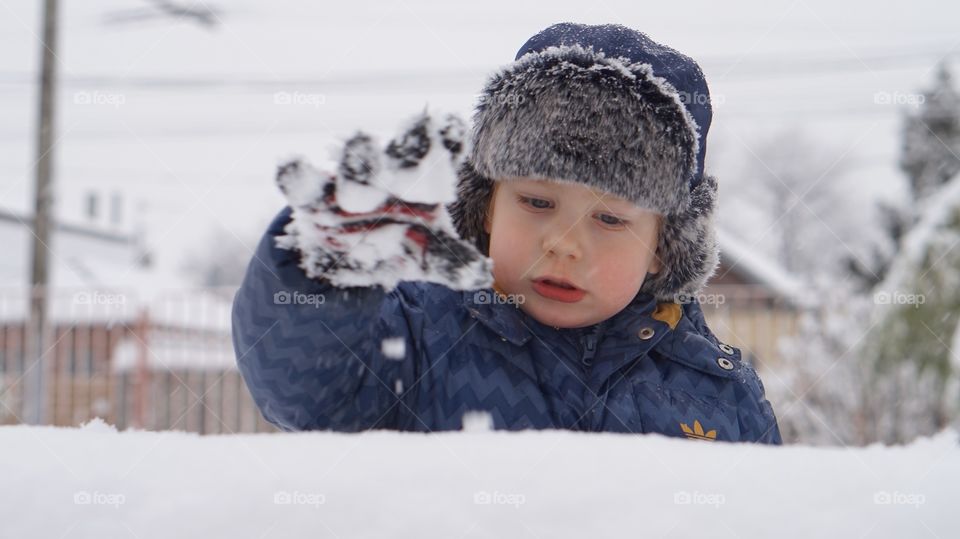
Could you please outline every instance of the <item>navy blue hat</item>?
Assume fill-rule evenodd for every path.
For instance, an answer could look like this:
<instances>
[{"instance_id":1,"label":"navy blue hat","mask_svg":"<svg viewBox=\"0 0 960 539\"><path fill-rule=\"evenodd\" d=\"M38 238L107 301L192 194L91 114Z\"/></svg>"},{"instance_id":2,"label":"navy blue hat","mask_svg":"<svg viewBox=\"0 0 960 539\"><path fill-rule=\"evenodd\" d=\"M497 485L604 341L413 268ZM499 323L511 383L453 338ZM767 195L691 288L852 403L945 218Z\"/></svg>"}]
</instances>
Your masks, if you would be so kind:
<instances>
[{"instance_id":1,"label":"navy blue hat","mask_svg":"<svg viewBox=\"0 0 960 539\"><path fill-rule=\"evenodd\" d=\"M561 22L531 36L519 50L514 61L492 74L484 88L474 114L472 145L460 170L457 200L449 210L461 237L473 240L482 253L488 253L489 240L483 225L494 182L530 178L582 183L664 215L656 250L664 269L648 277L640 291L651 293L663 302L698 294L720 261L713 223L717 186L714 178L704 173L706 138L712 116L709 93L702 71L694 60L630 28L612 24L592 26Z\"/></svg>"},{"instance_id":2,"label":"navy blue hat","mask_svg":"<svg viewBox=\"0 0 960 539\"><path fill-rule=\"evenodd\" d=\"M712 121L712 109L707 82L698 64L691 58L671 48L655 42L646 35L621 25L609 24L595 26L572 23L560 23L551 26L530 38L518 51L515 61L532 52L539 52L551 47L578 45L592 47L595 51L602 52L608 57L625 58L629 63L650 65L655 76L664 78L677 92L683 104L696 123L699 129L696 173L691 178L691 190L699 183L703 174L707 135Z\"/></svg>"}]
</instances>

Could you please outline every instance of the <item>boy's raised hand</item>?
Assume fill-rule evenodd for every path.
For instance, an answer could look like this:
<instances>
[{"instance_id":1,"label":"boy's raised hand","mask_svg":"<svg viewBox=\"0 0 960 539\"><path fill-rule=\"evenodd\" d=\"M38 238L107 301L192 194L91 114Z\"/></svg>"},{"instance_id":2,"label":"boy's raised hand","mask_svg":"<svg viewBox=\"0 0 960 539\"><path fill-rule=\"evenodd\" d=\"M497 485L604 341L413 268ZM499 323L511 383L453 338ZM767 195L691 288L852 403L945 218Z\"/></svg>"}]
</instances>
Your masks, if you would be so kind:
<instances>
[{"instance_id":1,"label":"boy's raised hand","mask_svg":"<svg viewBox=\"0 0 960 539\"><path fill-rule=\"evenodd\" d=\"M279 247L301 252L300 266L308 277L326 280L338 287L379 285L389 291L401 280L428 281L443 284L452 289L472 289L490 286L492 282L490 261L471 244L460 239L444 206L456 197L456 173L468 145L466 125L458 116L448 114L438 121L425 112L415 117L386 146L380 146L372 136L359 132L343 145L336 172L321 171L298 159L279 166L276 182L292 207L292 220L276 240Z\"/></svg>"}]
</instances>

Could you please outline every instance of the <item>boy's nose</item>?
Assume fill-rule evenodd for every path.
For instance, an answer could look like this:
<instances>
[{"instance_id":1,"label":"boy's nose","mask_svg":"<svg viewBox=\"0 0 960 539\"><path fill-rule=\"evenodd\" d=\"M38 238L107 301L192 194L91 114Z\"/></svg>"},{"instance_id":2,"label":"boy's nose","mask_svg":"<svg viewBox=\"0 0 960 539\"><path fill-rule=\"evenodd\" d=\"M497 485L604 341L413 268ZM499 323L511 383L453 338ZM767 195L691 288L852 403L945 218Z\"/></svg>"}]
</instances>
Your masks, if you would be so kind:
<instances>
[{"instance_id":1,"label":"boy's nose","mask_svg":"<svg viewBox=\"0 0 960 539\"><path fill-rule=\"evenodd\" d=\"M582 255L582 250L580 242L577 236L576 225L570 227L563 227L551 233L545 234L543 241L543 251L548 255L554 255L558 257L568 257L578 261Z\"/></svg>"}]
</instances>

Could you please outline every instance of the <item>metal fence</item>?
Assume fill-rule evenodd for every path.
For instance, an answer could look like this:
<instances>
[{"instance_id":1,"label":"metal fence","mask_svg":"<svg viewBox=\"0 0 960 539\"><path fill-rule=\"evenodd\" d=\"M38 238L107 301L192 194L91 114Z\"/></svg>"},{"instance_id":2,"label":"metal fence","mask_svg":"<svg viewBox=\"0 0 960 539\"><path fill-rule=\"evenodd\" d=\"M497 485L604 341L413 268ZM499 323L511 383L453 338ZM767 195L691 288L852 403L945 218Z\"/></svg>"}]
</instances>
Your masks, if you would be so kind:
<instances>
[{"instance_id":1,"label":"metal fence","mask_svg":"<svg viewBox=\"0 0 960 539\"><path fill-rule=\"evenodd\" d=\"M131 293L60 290L50 293L51 319L45 333L42 362L26 357L28 330L25 321L26 292L20 289L0 291L0 424L21 423L29 400L40 394L42 424L74 427L99 416L119 429L180 430L204 434L276 431L259 414L236 367L229 330L229 305L233 289L169 291L148 302L141 302ZM31 384L42 368L41 387Z\"/></svg>"}]
</instances>

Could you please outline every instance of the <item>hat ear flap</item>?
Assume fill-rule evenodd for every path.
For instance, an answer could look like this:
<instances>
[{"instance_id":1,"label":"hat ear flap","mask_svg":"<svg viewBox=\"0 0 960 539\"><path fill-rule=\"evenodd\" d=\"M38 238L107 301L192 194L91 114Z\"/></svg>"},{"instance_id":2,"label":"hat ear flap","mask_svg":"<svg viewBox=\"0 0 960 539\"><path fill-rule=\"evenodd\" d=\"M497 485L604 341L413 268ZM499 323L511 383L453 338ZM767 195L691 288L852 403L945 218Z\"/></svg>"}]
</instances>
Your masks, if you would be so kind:
<instances>
[{"instance_id":1,"label":"hat ear flap","mask_svg":"<svg viewBox=\"0 0 960 539\"><path fill-rule=\"evenodd\" d=\"M462 239L473 243L481 253L489 257L489 237L484 226L494 189L494 182L489 178L478 173L470 160L466 158L458 169L458 190L457 199L447 207L457 232Z\"/></svg>"},{"instance_id":2,"label":"hat ear flap","mask_svg":"<svg viewBox=\"0 0 960 539\"><path fill-rule=\"evenodd\" d=\"M650 274L638 293L648 293L654 296L658 302L683 302L679 297L699 294L719 264L719 250L714 221L717 193L717 182L715 177L705 175L703 179L691 193L691 205L681 214L665 215L658 239L657 253L662 263L659 273Z\"/></svg>"}]
</instances>

